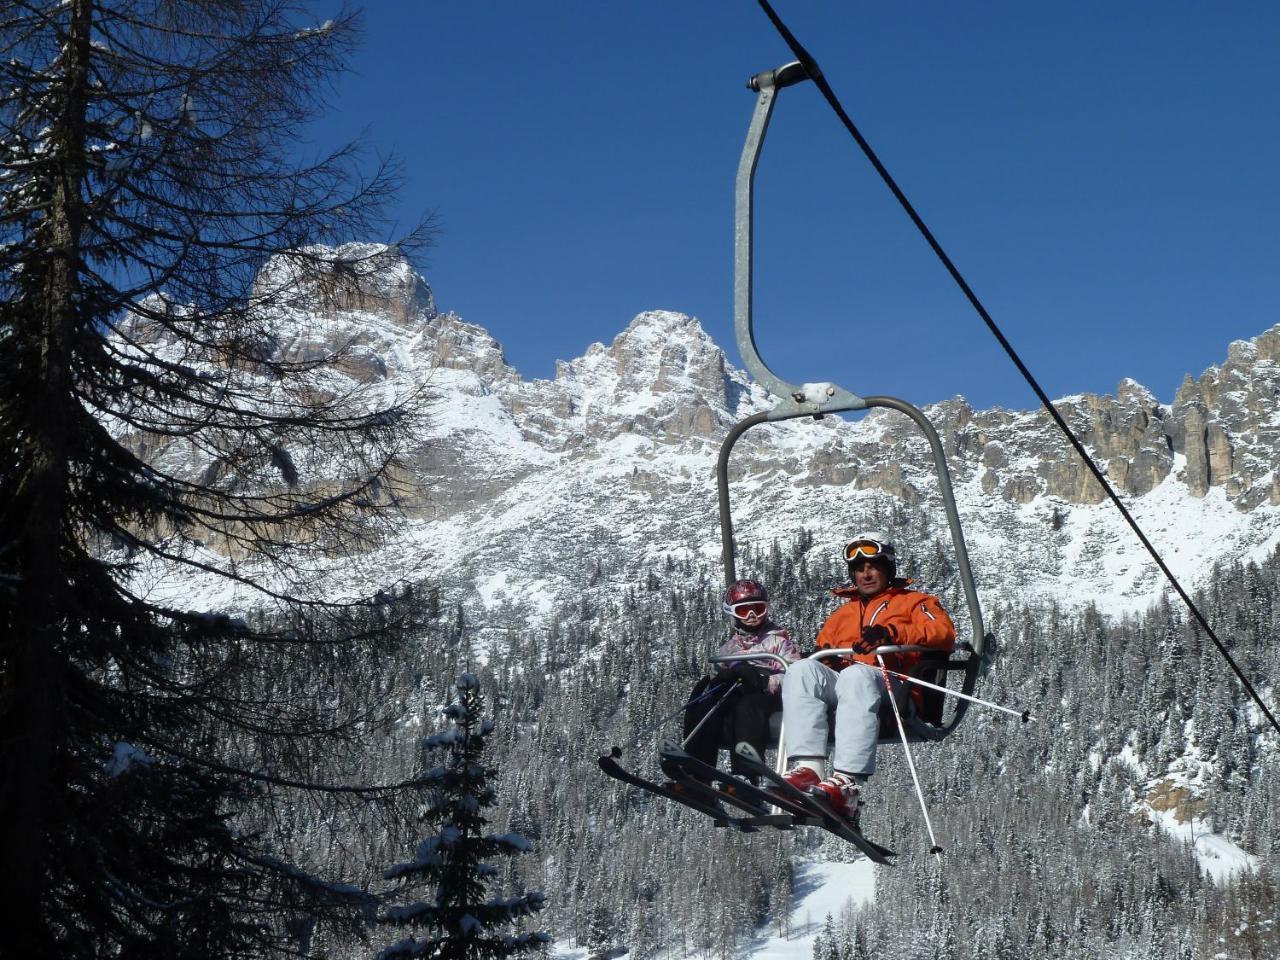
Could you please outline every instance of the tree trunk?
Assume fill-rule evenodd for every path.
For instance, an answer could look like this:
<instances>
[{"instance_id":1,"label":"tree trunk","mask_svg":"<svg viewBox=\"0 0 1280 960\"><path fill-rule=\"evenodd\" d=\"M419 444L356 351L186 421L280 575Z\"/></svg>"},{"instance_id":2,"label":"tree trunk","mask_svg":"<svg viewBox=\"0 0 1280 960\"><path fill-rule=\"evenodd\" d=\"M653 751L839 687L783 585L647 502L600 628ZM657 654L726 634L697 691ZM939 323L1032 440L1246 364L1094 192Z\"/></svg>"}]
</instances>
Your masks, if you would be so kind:
<instances>
[{"instance_id":1,"label":"tree trunk","mask_svg":"<svg viewBox=\"0 0 1280 960\"><path fill-rule=\"evenodd\" d=\"M84 214L82 192L85 162L89 43L93 0L74 0L69 6L69 30L50 93L58 118L49 135L48 167L52 201L39 233L44 276L32 277L31 308L18 322L17 336L26 346L22 376L36 386L40 402L31 414L27 439L29 469L18 486L13 516L18 535L15 546L23 576L16 589L14 627L4 642L10 671L3 765L4 783L0 827L5 870L0 871L0 902L9 903L16 945L25 956L52 953L49 918L42 917L40 905L58 865L49 863L45 838L63 812L57 805L58 756L66 749L67 729L62 659L65 648L62 628L68 571L63 570L63 538L71 532L67 518L70 436L77 402L71 390L71 356L78 325L79 249Z\"/></svg>"}]
</instances>

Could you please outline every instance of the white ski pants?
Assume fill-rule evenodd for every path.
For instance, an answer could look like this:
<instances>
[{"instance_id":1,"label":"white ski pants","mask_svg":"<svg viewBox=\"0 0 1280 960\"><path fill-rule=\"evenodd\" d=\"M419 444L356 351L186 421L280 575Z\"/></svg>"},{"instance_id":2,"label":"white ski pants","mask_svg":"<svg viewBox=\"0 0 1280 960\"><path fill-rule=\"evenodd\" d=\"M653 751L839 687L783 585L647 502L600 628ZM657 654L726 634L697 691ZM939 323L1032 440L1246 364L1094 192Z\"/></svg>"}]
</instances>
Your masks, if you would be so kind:
<instances>
[{"instance_id":1,"label":"white ski pants","mask_svg":"<svg viewBox=\"0 0 1280 960\"><path fill-rule=\"evenodd\" d=\"M784 675L782 693L786 753L789 760L826 758L829 733L828 710L835 710L833 765L836 770L855 775L869 776L875 771L880 707L885 695L884 677L880 670L854 664L838 672L813 659L802 659L791 664ZM894 682L895 693L901 685Z\"/></svg>"}]
</instances>

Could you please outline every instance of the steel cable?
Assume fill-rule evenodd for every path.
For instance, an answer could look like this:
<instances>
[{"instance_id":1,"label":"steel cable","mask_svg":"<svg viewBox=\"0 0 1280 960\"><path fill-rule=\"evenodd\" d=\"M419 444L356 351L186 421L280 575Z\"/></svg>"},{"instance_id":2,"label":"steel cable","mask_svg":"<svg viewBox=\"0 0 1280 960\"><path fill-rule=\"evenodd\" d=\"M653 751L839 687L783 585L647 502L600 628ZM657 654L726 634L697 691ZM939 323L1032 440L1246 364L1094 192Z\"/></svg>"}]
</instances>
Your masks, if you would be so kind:
<instances>
[{"instance_id":1,"label":"steel cable","mask_svg":"<svg viewBox=\"0 0 1280 960\"><path fill-rule=\"evenodd\" d=\"M767 0L757 0L760 6L826 100L972 306L1036 395L1041 404L1061 430L1188 609L1210 639L1274 729L1280 733L1280 724L1196 604L1180 583L1133 517L1103 473L1058 411L970 286L844 109L815 60L785 25Z\"/></svg>"}]
</instances>

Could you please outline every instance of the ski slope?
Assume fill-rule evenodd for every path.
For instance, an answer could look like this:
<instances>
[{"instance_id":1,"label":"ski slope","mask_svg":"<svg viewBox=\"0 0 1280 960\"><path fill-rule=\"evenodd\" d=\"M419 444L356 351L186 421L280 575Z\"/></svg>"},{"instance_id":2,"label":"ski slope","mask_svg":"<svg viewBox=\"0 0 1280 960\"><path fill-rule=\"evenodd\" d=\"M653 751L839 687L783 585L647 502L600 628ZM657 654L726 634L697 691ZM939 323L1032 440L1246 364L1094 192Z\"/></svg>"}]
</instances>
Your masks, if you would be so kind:
<instances>
[{"instance_id":1,"label":"ski slope","mask_svg":"<svg viewBox=\"0 0 1280 960\"><path fill-rule=\"evenodd\" d=\"M827 915L838 918L842 910L871 901L874 897L876 867L870 860L861 859L853 863L798 863L790 935L785 938L771 935L777 927L772 924L760 931L761 938L740 952L740 956L752 960L812 960L814 941L822 929Z\"/></svg>"},{"instance_id":2,"label":"ski slope","mask_svg":"<svg viewBox=\"0 0 1280 960\"><path fill-rule=\"evenodd\" d=\"M795 890L791 914L790 933L788 937L775 936L776 924L770 922L759 929L755 938L745 945L736 955L743 960L812 960L814 941L822 929L827 915L838 918L842 910L871 901L874 896L876 866L864 858L853 863L840 863L799 861L796 865ZM552 956L558 960L586 960L593 955L585 948L568 948L558 944L552 947ZM702 960L701 954L691 954L686 958L664 953L663 960ZM620 948L600 955L597 960L624 956Z\"/></svg>"}]
</instances>

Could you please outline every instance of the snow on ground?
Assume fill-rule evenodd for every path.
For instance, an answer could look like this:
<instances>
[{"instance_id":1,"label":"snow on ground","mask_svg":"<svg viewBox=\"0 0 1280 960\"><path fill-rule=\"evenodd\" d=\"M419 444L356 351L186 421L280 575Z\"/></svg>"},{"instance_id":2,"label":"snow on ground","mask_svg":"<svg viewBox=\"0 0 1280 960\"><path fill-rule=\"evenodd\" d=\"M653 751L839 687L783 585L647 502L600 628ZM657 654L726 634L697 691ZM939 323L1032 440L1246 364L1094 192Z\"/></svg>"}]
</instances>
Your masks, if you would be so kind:
<instances>
[{"instance_id":1,"label":"snow on ground","mask_svg":"<svg viewBox=\"0 0 1280 960\"><path fill-rule=\"evenodd\" d=\"M812 960L814 942L828 915L838 919L843 909L872 901L874 895L875 867L870 861L863 859L853 863L818 863L801 861L796 864L795 887L789 937L776 937L776 926L771 922L760 928L755 938L739 950L738 957L744 960ZM589 950L556 945L551 949L554 960L585 960L590 954ZM608 955L621 956L621 947ZM674 955L664 953L662 957L677 960Z\"/></svg>"},{"instance_id":2,"label":"snow on ground","mask_svg":"<svg viewBox=\"0 0 1280 960\"><path fill-rule=\"evenodd\" d=\"M481 597L481 601L486 608L494 607L500 595L505 595L508 591L510 577L507 571L501 571L477 581L476 588Z\"/></svg>"},{"instance_id":3,"label":"snow on ground","mask_svg":"<svg viewBox=\"0 0 1280 960\"><path fill-rule=\"evenodd\" d=\"M869 860L862 859L852 863L802 863L798 865L795 887L795 897L791 918L791 935L786 938L770 935L777 930L772 924L761 930L762 938L747 946L739 955L750 960L812 960L814 940L821 931L827 915L838 918L846 905L855 906L871 901L874 897L875 867Z\"/></svg>"},{"instance_id":4,"label":"snow on ground","mask_svg":"<svg viewBox=\"0 0 1280 960\"><path fill-rule=\"evenodd\" d=\"M1206 822L1198 818L1186 823L1179 822L1171 811L1157 811L1148 809L1147 814L1168 835L1192 844L1201 869L1219 884L1226 882L1234 874L1248 870L1254 870L1258 865L1258 858L1244 851L1220 835L1211 832Z\"/></svg>"}]
</instances>

